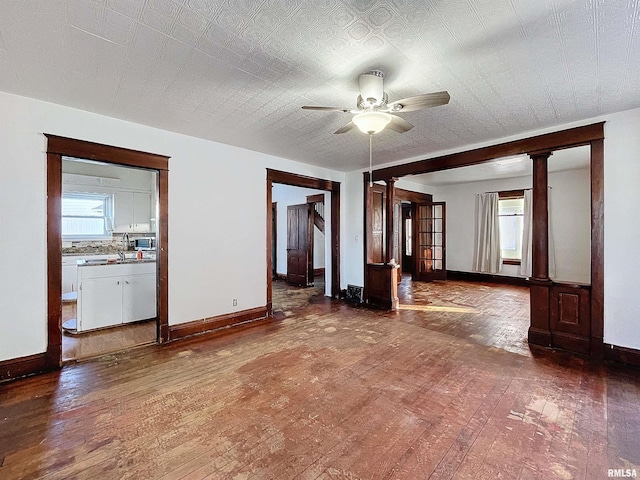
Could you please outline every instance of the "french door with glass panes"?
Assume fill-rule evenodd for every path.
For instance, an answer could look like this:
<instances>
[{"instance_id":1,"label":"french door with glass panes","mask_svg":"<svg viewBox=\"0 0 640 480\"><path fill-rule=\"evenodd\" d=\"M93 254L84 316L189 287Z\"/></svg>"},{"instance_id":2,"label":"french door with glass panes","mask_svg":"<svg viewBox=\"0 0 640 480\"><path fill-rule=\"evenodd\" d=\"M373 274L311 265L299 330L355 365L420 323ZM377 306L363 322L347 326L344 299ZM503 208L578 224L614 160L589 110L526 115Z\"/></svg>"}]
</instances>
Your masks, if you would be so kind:
<instances>
[{"instance_id":1,"label":"french door with glass panes","mask_svg":"<svg viewBox=\"0 0 640 480\"><path fill-rule=\"evenodd\" d=\"M445 202L415 204L414 227L415 249L414 253L415 269L414 279L423 281L446 280L446 229Z\"/></svg>"}]
</instances>

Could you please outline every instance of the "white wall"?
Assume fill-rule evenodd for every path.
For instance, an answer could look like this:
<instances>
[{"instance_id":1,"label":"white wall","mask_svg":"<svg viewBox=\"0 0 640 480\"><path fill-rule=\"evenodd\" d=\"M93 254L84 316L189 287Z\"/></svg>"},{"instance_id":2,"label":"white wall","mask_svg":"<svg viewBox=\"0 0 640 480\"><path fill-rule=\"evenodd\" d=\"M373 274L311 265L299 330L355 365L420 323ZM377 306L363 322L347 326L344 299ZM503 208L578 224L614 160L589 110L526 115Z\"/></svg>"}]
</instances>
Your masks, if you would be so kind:
<instances>
[{"instance_id":1,"label":"white wall","mask_svg":"<svg viewBox=\"0 0 640 480\"><path fill-rule=\"evenodd\" d=\"M274 183L272 193L272 201L277 203L277 264L276 273L286 275L287 271L287 207L291 205L297 205L306 203L306 197L312 195L321 194L325 194L325 212L330 210L330 195L323 191ZM325 268L326 264L331 263L331 259L326 259L326 252L330 252L330 246L325 242L330 241L330 224L325 223L325 228L326 235L314 226L314 243L313 262L314 268Z\"/></svg>"},{"instance_id":2,"label":"white wall","mask_svg":"<svg viewBox=\"0 0 640 480\"><path fill-rule=\"evenodd\" d=\"M438 193L434 197L434 201L446 201L446 266L448 270L467 272L472 272L474 246L475 212L475 194L492 191L509 190L531 188L531 177L518 177L518 178L466 183L438 187ZM504 265L500 275L511 276L518 276L518 266Z\"/></svg>"},{"instance_id":3,"label":"white wall","mask_svg":"<svg viewBox=\"0 0 640 480\"><path fill-rule=\"evenodd\" d=\"M555 247L555 272L550 271L551 277L557 281L576 282L590 284L590 176L588 168L570 171L552 172L548 175L551 188L550 215ZM529 176L515 178L440 186L434 200L446 202L447 214L447 269L456 271L473 272L474 231L475 227L475 195L480 193L531 188L533 179ZM499 275L508 276L519 276L519 267L514 265L504 265Z\"/></svg>"},{"instance_id":4,"label":"white wall","mask_svg":"<svg viewBox=\"0 0 640 480\"><path fill-rule=\"evenodd\" d=\"M341 219L341 228L342 246L341 259L342 271L341 281L342 285L350 284L364 286L364 224L363 217L364 213L363 206L364 199L363 176L361 171L356 171L345 174L345 186L341 195L341 202L349 216L348 222L345 214Z\"/></svg>"},{"instance_id":5,"label":"white wall","mask_svg":"<svg viewBox=\"0 0 640 480\"><path fill-rule=\"evenodd\" d=\"M590 173L589 169L581 169L557 172L549 174L549 183L551 187L549 208L552 233L554 241L555 261L555 273L549 271L552 279L559 282L573 282L591 284L591 218Z\"/></svg>"},{"instance_id":6,"label":"white wall","mask_svg":"<svg viewBox=\"0 0 640 480\"><path fill-rule=\"evenodd\" d=\"M340 182L344 182L344 174L250 151L18 96L0 92L0 361L44 352L46 348L46 139L42 133L47 133L170 156L169 169L169 321L171 325L266 305L266 167ZM237 307L231 306L234 298L238 299ZM243 201L230 202L240 195Z\"/></svg>"},{"instance_id":7,"label":"white wall","mask_svg":"<svg viewBox=\"0 0 640 480\"><path fill-rule=\"evenodd\" d=\"M604 179L605 189L604 208L605 230L604 307L605 311L604 328L604 338L606 343L640 350L640 278L639 274L640 216L637 212L637 207L640 203L640 136L637 129L640 124L640 108L609 116L605 125L605 152Z\"/></svg>"}]
</instances>

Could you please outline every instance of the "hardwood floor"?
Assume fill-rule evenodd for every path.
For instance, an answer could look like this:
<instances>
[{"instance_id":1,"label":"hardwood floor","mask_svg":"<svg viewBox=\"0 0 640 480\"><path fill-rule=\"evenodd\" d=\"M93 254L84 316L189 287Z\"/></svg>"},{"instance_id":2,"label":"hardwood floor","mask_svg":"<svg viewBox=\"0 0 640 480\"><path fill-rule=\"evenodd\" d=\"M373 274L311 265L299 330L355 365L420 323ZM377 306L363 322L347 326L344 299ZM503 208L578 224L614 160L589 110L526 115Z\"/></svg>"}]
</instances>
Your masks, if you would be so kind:
<instances>
[{"instance_id":1,"label":"hardwood floor","mask_svg":"<svg viewBox=\"0 0 640 480\"><path fill-rule=\"evenodd\" d=\"M530 324L529 307L529 288L521 286L460 281L432 282L412 282L410 275L404 275L398 291L402 321L431 330L466 339L470 341L524 355L530 355L527 339L528 329Z\"/></svg>"},{"instance_id":2,"label":"hardwood floor","mask_svg":"<svg viewBox=\"0 0 640 480\"><path fill-rule=\"evenodd\" d=\"M62 371L0 385L0 478L199 479L496 479L604 479L609 468L633 468L640 474L640 382L638 371L594 363L569 355L539 350L524 355L487 345L445 321L436 326L438 310L385 312L351 306L323 297L313 297L281 321L160 346L145 347L109 357L67 366ZM483 305L481 311L491 312L491 305ZM448 301L459 307L456 297Z\"/></svg>"},{"instance_id":3,"label":"hardwood floor","mask_svg":"<svg viewBox=\"0 0 640 480\"><path fill-rule=\"evenodd\" d=\"M63 331L62 340L62 358L63 362L75 360L81 360L118 352L138 346L156 343L156 320L149 321L137 322L116 327L73 335ZM62 310L63 314L63 322L70 318L75 318L75 304L63 304Z\"/></svg>"},{"instance_id":4,"label":"hardwood floor","mask_svg":"<svg viewBox=\"0 0 640 480\"><path fill-rule=\"evenodd\" d=\"M293 315L293 310L308 305L313 297L324 296L325 288L325 282L324 275L317 275L314 279L314 284L310 287L300 287L289 285L285 280L273 280L272 285L272 302L274 313L289 316Z\"/></svg>"}]
</instances>

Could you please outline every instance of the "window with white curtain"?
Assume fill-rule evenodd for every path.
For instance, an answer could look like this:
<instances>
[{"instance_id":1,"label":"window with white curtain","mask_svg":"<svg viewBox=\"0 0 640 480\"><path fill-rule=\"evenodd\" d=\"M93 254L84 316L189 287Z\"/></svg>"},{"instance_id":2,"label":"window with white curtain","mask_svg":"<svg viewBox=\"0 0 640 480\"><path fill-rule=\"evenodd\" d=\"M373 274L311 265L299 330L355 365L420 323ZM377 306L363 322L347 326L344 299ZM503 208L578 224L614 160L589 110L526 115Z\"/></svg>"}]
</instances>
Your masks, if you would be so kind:
<instances>
[{"instance_id":1,"label":"window with white curtain","mask_svg":"<svg viewBox=\"0 0 640 480\"><path fill-rule=\"evenodd\" d=\"M69 239L90 239L111 238L110 223L112 216L112 195L108 194L72 192L65 192L62 197L62 237Z\"/></svg>"},{"instance_id":2,"label":"window with white curtain","mask_svg":"<svg viewBox=\"0 0 640 480\"><path fill-rule=\"evenodd\" d=\"M522 244L524 208L524 193L519 191L517 192L499 192L499 199L498 203L500 230L500 246L504 264L520 264L522 257Z\"/></svg>"}]
</instances>

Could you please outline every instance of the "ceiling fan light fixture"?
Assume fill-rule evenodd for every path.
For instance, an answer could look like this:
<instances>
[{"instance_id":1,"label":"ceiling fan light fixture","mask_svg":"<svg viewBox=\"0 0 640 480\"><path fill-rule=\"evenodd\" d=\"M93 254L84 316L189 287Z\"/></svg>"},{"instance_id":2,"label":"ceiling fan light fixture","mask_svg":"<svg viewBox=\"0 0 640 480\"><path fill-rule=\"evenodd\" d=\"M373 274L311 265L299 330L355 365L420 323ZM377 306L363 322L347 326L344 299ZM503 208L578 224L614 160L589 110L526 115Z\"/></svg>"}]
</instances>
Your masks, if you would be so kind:
<instances>
[{"instance_id":1,"label":"ceiling fan light fixture","mask_svg":"<svg viewBox=\"0 0 640 480\"><path fill-rule=\"evenodd\" d=\"M392 118L392 116L386 113L372 111L374 112L366 112L355 115L352 120L355 125L364 133L369 134L375 134L380 132L388 125Z\"/></svg>"}]
</instances>

